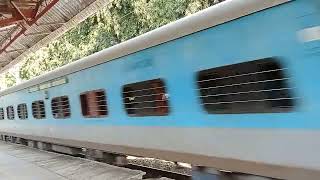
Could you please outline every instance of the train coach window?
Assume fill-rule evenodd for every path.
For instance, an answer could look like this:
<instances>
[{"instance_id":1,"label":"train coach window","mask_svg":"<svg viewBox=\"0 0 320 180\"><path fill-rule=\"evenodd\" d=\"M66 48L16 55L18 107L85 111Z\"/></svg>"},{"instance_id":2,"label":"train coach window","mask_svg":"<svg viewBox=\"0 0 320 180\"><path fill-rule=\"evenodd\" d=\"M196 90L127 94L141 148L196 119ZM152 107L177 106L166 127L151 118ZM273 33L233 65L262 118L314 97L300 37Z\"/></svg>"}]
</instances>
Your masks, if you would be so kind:
<instances>
[{"instance_id":1,"label":"train coach window","mask_svg":"<svg viewBox=\"0 0 320 180\"><path fill-rule=\"evenodd\" d=\"M152 80L146 81L125 85L123 88L123 99L126 111L128 115L133 116L163 116L168 115L169 111L168 94L167 95L164 82L160 79L156 79Z\"/></svg>"},{"instance_id":2,"label":"train coach window","mask_svg":"<svg viewBox=\"0 0 320 180\"><path fill-rule=\"evenodd\" d=\"M293 108L295 100L291 93L292 88L289 87L287 82L289 78L285 76L284 72L286 69L279 64L275 58L268 58L264 59L236 64L210 69L199 72L198 77L198 83L202 104L208 113L220 113L224 114L241 113L263 113L286 112L290 111Z\"/></svg>"},{"instance_id":3,"label":"train coach window","mask_svg":"<svg viewBox=\"0 0 320 180\"><path fill-rule=\"evenodd\" d=\"M0 108L0 120L4 120L5 117L4 113L4 109L2 108Z\"/></svg>"},{"instance_id":4,"label":"train coach window","mask_svg":"<svg viewBox=\"0 0 320 180\"><path fill-rule=\"evenodd\" d=\"M46 117L45 108L44 101L42 100L38 100L40 101L34 101L32 104L32 113L34 118L39 119L44 119Z\"/></svg>"},{"instance_id":5,"label":"train coach window","mask_svg":"<svg viewBox=\"0 0 320 180\"><path fill-rule=\"evenodd\" d=\"M17 110L19 119L27 119L28 117L27 105L24 103L25 104L20 104L17 106Z\"/></svg>"},{"instance_id":6,"label":"train coach window","mask_svg":"<svg viewBox=\"0 0 320 180\"><path fill-rule=\"evenodd\" d=\"M62 96L60 97L56 97L52 99L51 103L52 113L54 118L56 119L60 119L69 118L71 114L70 107L69 98L66 96Z\"/></svg>"},{"instance_id":7,"label":"train coach window","mask_svg":"<svg viewBox=\"0 0 320 180\"><path fill-rule=\"evenodd\" d=\"M106 97L106 94L104 90L92 90L94 91L89 91L81 94L80 97L82 112L83 116L87 118L92 118L105 117L108 113Z\"/></svg>"},{"instance_id":8,"label":"train coach window","mask_svg":"<svg viewBox=\"0 0 320 180\"><path fill-rule=\"evenodd\" d=\"M12 106L8 106L7 109L7 118L10 120L14 120L14 107Z\"/></svg>"}]
</instances>

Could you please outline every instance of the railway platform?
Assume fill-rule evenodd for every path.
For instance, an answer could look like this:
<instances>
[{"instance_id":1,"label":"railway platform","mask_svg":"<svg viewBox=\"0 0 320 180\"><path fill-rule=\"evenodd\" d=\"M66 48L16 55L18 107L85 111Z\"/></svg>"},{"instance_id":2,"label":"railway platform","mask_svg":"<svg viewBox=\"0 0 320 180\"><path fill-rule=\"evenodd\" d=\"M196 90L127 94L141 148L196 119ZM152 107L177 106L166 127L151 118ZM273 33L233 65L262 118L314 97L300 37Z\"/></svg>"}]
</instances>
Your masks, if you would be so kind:
<instances>
[{"instance_id":1,"label":"railway platform","mask_svg":"<svg viewBox=\"0 0 320 180\"><path fill-rule=\"evenodd\" d=\"M43 151L25 146L7 143L0 140L0 179L7 180L79 180L120 180L137 180L142 178L145 172L141 171L118 167L82 158L80 158L52 152Z\"/></svg>"}]
</instances>

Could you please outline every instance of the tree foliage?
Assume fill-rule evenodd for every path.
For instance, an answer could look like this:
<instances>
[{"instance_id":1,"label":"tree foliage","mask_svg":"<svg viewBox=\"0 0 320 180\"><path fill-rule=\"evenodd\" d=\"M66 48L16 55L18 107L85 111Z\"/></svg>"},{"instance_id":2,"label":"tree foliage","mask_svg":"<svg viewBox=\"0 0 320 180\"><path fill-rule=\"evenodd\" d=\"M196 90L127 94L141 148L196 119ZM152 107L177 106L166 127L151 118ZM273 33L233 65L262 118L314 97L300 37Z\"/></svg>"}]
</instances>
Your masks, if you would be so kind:
<instances>
[{"instance_id":1,"label":"tree foliage","mask_svg":"<svg viewBox=\"0 0 320 180\"><path fill-rule=\"evenodd\" d=\"M7 87L11 87L16 84L16 78L12 74L8 72L7 74L6 72L4 79L5 77L5 83Z\"/></svg>"},{"instance_id":2,"label":"tree foliage","mask_svg":"<svg viewBox=\"0 0 320 180\"><path fill-rule=\"evenodd\" d=\"M220 1L217 0L114 0L101 11L95 15L89 18L56 40L26 58L20 68L19 75L22 80L26 80L35 77L88 55L127 40L181 18L208 7ZM11 85L15 84L14 76L6 75L5 81L7 85Z\"/></svg>"}]
</instances>

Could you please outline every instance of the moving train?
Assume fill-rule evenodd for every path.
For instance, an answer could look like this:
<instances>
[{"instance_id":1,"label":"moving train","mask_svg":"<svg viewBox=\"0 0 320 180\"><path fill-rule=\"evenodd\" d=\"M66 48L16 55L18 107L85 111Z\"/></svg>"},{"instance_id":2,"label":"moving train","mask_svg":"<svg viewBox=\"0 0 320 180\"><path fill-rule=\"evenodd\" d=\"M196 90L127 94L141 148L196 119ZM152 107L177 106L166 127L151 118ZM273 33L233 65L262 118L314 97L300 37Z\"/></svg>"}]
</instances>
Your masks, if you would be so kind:
<instances>
[{"instance_id":1,"label":"moving train","mask_svg":"<svg viewBox=\"0 0 320 180\"><path fill-rule=\"evenodd\" d=\"M83 147L124 154L157 158L190 163L194 165L285 179L317 179L320 174L320 141L316 139L320 134L320 95L320 86L318 81L320 62L320 0L234 0L224 2L127 41L106 49L46 74L0 92L0 134L68 146Z\"/></svg>"}]
</instances>

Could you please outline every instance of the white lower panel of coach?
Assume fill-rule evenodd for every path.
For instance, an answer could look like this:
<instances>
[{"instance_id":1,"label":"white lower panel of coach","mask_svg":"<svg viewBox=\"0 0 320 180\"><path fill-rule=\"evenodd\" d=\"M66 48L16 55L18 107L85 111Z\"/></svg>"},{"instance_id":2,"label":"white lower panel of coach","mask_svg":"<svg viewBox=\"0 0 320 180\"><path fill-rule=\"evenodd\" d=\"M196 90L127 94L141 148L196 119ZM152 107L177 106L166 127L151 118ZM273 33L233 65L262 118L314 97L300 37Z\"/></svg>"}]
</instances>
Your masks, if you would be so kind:
<instances>
[{"instance_id":1,"label":"white lower panel of coach","mask_svg":"<svg viewBox=\"0 0 320 180\"><path fill-rule=\"evenodd\" d=\"M87 147L128 154L134 155L149 156L172 160L188 162L194 164L211 166L227 170L244 172L279 178L293 179L307 178L315 175L318 176L320 171L320 157L317 152L320 152L320 141L316 140L320 133L316 131L290 130L237 129L205 128L181 128L159 127L131 127L109 126L105 127L89 126L28 126L3 122L1 125L1 132L30 136L28 138L62 144L70 144L68 145Z\"/></svg>"}]
</instances>

